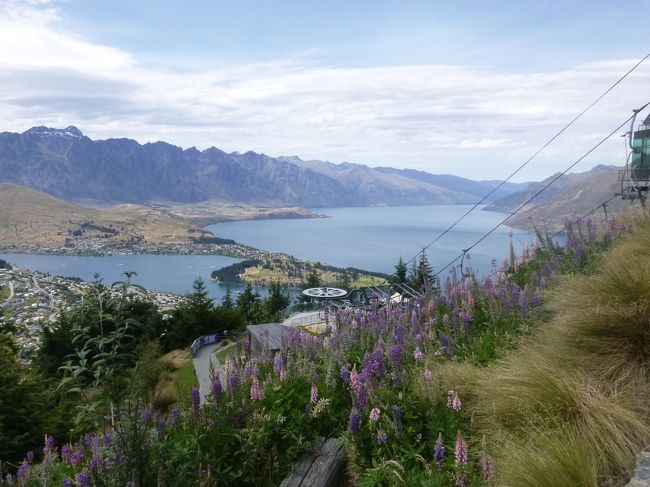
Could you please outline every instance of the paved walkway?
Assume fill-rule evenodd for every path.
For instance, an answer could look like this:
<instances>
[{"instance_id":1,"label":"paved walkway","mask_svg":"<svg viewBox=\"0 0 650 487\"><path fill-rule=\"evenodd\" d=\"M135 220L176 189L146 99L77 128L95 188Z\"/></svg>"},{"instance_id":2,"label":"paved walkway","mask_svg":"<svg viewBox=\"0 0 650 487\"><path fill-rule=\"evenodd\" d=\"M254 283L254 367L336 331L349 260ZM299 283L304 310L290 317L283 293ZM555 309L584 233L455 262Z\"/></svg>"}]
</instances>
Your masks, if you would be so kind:
<instances>
[{"instance_id":1,"label":"paved walkway","mask_svg":"<svg viewBox=\"0 0 650 487\"><path fill-rule=\"evenodd\" d=\"M320 311L310 311L306 312L303 312L292 315L285 320L282 324L286 326L294 327L307 325L324 322L324 318L321 318Z\"/></svg>"},{"instance_id":2,"label":"paved walkway","mask_svg":"<svg viewBox=\"0 0 650 487\"><path fill-rule=\"evenodd\" d=\"M199 386L201 401L203 404L211 391L212 380L211 371L211 363L215 373L218 373L223 387L226 385L225 378L225 374L219 361L213 353L219 346L218 342L217 344L207 345L201 348L193 359L194 368L199 382Z\"/></svg>"}]
</instances>

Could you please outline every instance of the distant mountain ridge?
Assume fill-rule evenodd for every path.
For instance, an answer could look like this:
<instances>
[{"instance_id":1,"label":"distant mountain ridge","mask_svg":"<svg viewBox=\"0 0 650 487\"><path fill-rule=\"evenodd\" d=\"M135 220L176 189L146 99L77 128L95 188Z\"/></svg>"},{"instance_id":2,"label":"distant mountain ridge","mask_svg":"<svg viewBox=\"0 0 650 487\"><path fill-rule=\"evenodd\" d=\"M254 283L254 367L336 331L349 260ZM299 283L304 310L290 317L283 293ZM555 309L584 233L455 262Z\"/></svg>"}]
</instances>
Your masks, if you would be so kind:
<instances>
[{"instance_id":1,"label":"distant mountain ridge","mask_svg":"<svg viewBox=\"0 0 650 487\"><path fill-rule=\"evenodd\" d=\"M565 174L532 200L526 208L529 209L547 202L559 195L569 190L573 187L595 176L602 174L612 174L613 181L616 181L615 171L618 169L614 166L601 164L593 168L589 171ZM490 211L509 212L515 210L522 204L527 201L543 188L551 181L557 177L557 173L539 182L534 182L519 190L499 199L488 206L484 209Z\"/></svg>"},{"instance_id":2,"label":"distant mountain ridge","mask_svg":"<svg viewBox=\"0 0 650 487\"><path fill-rule=\"evenodd\" d=\"M214 147L201 151L193 147L185 149L163 142L141 144L133 140L124 138L92 140L74 126L61 129L38 126L21 133L0 132L0 182L19 184L70 201L113 203L137 203L164 202L193 203L207 201L273 206L300 206L305 207L451 204L475 203L494 187L494 182L470 180L450 175L437 175L409 169L375 168L349 163L336 164L320 161L304 161L297 157L272 157L250 151L242 154L235 152L229 154ZM519 189L521 185L506 184L494 195L493 200Z\"/></svg>"},{"instance_id":3,"label":"distant mountain ridge","mask_svg":"<svg viewBox=\"0 0 650 487\"><path fill-rule=\"evenodd\" d=\"M618 169L613 166L599 166L590 172L580 173L579 178L574 178L573 183L567 188L536 204L526 208L508 222L509 225L521 228L536 228L555 232L563 228L565 222L581 217L595 209L597 209L587 217L599 222L604 221L605 215L609 218L618 213L634 208L639 208L639 201L623 200L620 196L612 198L621 191L618 175ZM607 215L602 207L596 208L604 202L607 202Z\"/></svg>"}]
</instances>

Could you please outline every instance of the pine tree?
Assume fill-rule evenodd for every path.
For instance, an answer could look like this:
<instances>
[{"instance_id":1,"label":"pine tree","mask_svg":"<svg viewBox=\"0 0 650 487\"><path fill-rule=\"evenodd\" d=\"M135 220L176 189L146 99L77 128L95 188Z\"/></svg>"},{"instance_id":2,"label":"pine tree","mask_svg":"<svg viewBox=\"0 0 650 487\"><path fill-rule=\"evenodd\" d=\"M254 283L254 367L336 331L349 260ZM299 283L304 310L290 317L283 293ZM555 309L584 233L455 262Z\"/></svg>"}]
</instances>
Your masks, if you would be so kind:
<instances>
[{"instance_id":1,"label":"pine tree","mask_svg":"<svg viewBox=\"0 0 650 487\"><path fill-rule=\"evenodd\" d=\"M395 272L390 280L394 284L402 284L407 283L407 275L408 269L406 264L403 260L401 255L398 262L395 266Z\"/></svg>"},{"instance_id":2,"label":"pine tree","mask_svg":"<svg viewBox=\"0 0 650 487\"><path fill-rule=\"evenodd\" d=\"M419 291L424 291L425 287L431 287L434 282L433 272L425 252L422 250L418 263L413 262L409 275L409 280L410 286Z\"/></svg>"},{"instance_id":3,"label":"pine tree","mask_svg":"<svg viewBox=\"0 0 650 487\"><path fill-rule=\"evenodd\" d=\"M272 322L279 321L279 313L289 305L290 299L289 295L283 290L281 285L278 281L270 282L268 289L269 293L264 302L265 314L265 319Z\"/></svg>"},{"instance_id":4,"label":"pine tree","mask_svg":"<svg viewBox=\"0 0 650 487\"><path fill-rule=\"evenodd\" d=\"M247 283L243 292L239 294L236 300L236 306L242 317L246 323L253 323L255 320L256 311L259 309L260 297L259 293L253 291L251 284Z\"/></svg>"},{"instance_id":5,"label":"pine tree","mask_svg":"<svg viewBox=\"0 0 650 487\"><path fill-rule=\"evenodd\" d=\"M232 298L230 287L227 287L225 296L222 298L221 305L226 309L232 310L235 306L235 304Z\"/></svg>"},{"instance_id":6,"label":"pine tree","mask_svg":"<svg viewBox=\"0 0 650 487\"><path fill-rule=\"evenodd\" d=\"M320 276L316 268L314 267L308 274L306 279L305 288L313 288L321 286L321 281Z\"/></svg>"},{"instance_id":7,"label":"pine tree","mask_svg":"<svg viewBox=\"0 0 650 487\"><path fill-rule=\"evenodd\" d=\"M433 272L426 254L423 250L418 264L418 268L421 288L427 287L429 288L433 285L434 279Z\"/></svg>"}]
</instances>

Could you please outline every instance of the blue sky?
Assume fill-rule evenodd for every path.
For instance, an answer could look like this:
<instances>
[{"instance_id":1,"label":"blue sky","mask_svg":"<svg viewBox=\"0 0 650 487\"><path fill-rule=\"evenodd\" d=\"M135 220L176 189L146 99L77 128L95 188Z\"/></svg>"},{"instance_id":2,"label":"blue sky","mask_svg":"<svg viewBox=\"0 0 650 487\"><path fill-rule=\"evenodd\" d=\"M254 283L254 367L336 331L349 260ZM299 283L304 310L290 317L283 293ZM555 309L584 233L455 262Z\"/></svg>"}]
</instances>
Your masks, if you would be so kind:
<instances>
[{"instance_id":1,"label":"blue sky","mask_svg":"<svg viewBox=\"0 0 650 487\"><path fill-rule=\"evenodd\" d=\"M186 147L218 147L228 151L253 150L269 154L421 169L436 173L452 173L476 179L502 178L650 50L644 19L650 18L650 1L556 1L446 1L250 1L0 0L0 130L23 131L33 125L65 126L73 123L92 138L131 137L141 142L164 140ZM650 97L650 60L524 173L520 180L539 179L565 167ZM610 142L576 169L586 169L600 162L620 164L623 151L620 139Z\"/></svg>"}]
</instances>

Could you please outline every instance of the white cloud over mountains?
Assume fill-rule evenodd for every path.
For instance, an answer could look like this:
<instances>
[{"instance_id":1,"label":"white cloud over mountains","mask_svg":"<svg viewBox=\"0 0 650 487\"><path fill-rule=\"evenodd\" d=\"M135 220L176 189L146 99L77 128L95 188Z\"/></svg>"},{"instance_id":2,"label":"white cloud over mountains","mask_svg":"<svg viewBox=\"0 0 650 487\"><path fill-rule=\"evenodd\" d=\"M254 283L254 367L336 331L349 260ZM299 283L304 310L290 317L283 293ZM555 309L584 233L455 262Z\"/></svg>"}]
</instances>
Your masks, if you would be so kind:
<instances>
[{"instance_id":1,"label":"white cloud over mountains","mask_svg":"<svg viewBox=\"0 0 650 487\"><path fill-rule=\"evenodd\" d=\"M0 130L22 131L36 124L63 127L73 123L92 138L131 137L141 142L163 140L179 145L203 148L214 145L226 151L254 150L271 154L416 168L436 173L453 173L478 179L504 177L636 62L628 59L588 63L561 72L509 73L466 66L432 65L381 66L358 68L322 65L306 56L258 64L197 71L158 70L140 64L133 53L98 44L67 30L59 12L46 1L0 2ZM630 114L631 109L650 100L650 62L642 66L553 146L524 175L524 179L541 179L571 163ZM582 168L601 162L622 163L623 145L617 137L590 158Z\"/></svg>"}]
</instances>

